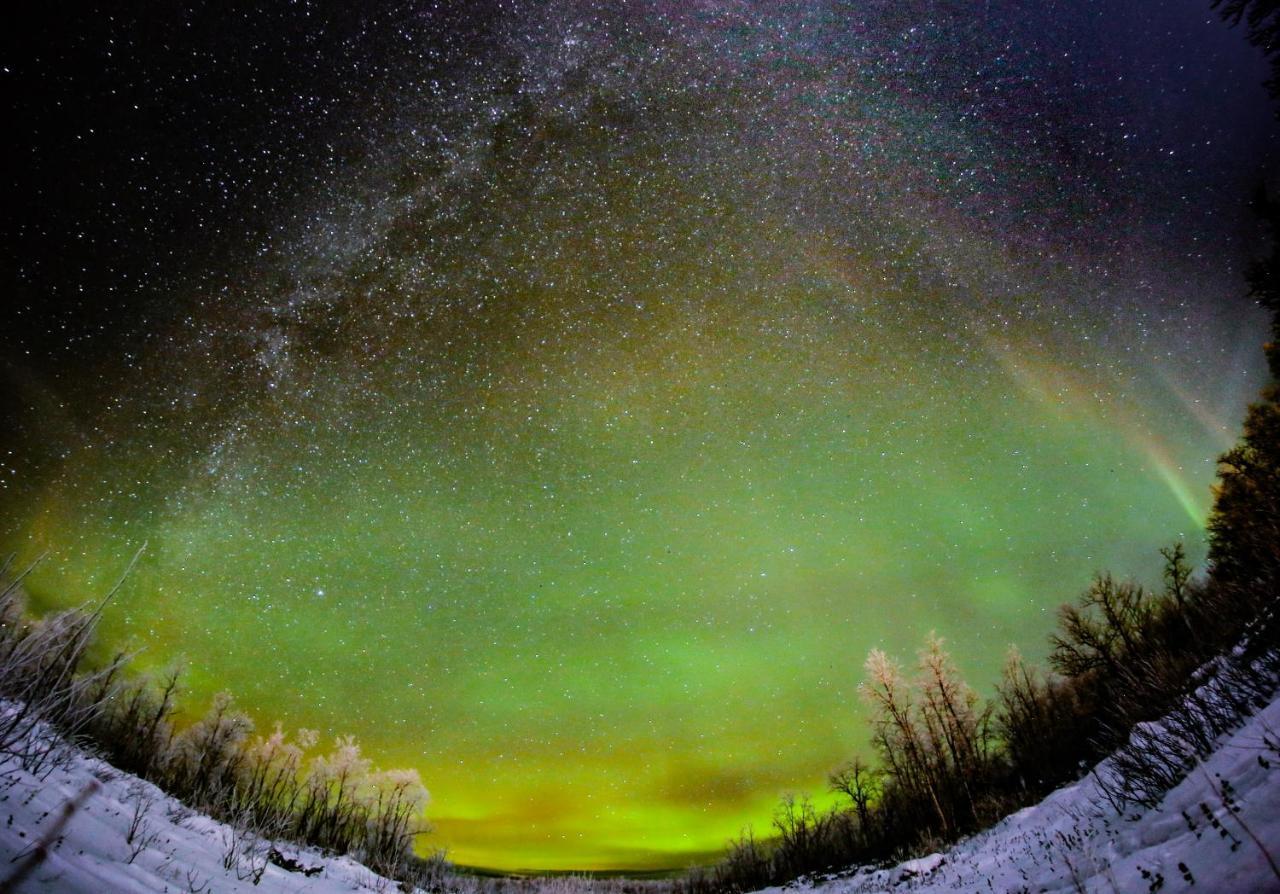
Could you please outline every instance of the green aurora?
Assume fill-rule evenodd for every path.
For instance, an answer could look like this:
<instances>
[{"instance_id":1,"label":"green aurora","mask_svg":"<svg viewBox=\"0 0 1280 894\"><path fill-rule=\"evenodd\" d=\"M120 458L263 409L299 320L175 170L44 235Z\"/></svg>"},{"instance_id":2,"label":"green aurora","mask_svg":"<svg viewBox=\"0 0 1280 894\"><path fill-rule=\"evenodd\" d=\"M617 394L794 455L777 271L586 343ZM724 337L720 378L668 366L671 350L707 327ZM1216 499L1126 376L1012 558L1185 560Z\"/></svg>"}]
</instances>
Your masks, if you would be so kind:
<instances>
[{"instance_id":1,"label":"green aurora","mask_svg":"<svg viewBox=\"0 0 1280 894\"><path fill-rule=\"evenodd\" d=\"M1213 307L1236 282L1144 239L1099 235L1079 191L1058 186L1065 161L1027 156L1015 137L863 75L822 67L822 95L783 89L739 48L740 82L655 105L676 74L646 72L636 100L591 83L599 103L513 105L497 81L479 92L501 112L464 175L442 162L442 149L394 142L315 202L327 209L230 275L230 289L175 285L176 311L118 375L118 386L87 427L46 409L27 448L49 456L43 476L6 495L3 545L26 561L47 550L28 587L38 608L72 604L104 592L144 541L147 550L104 620L105 640L136 645L144 669L185 660L190 711L224 688L259 722L354 734L381 766L416 766L432 794L430 838L460 864L512 869L664 868L700 861L748 824L764 829L781 793L823 793L827 771L870 748L857 688L870 647L910 659L930 629L944 634L971 682L987 691L1011 642L1039 656L1057 608L1102 569L1154 579L1160 547L1182 537L1199 558L1215 463L1261 373L1231 353L1262 333L1254 318ZM1079 240L1056 244L1045 230L1074 217ZM55 409L62 397L30 384L27 405Z\"/></svg>"}]
</instances>

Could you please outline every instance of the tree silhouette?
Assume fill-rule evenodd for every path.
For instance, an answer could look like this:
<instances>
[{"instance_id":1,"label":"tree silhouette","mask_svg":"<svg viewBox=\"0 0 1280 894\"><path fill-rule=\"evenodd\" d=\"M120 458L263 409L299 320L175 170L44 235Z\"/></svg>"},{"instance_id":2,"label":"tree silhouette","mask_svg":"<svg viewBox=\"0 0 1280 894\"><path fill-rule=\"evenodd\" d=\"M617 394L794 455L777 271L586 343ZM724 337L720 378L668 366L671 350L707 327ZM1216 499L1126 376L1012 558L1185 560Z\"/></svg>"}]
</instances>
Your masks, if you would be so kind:
<instances>
[{"instance_id":1,"label":"tree silhouette","mask_svg":"<svg viewBox=\"0 0 1280 894\"><path fill-rule=\"evenodd\" d=\"M1255 210L1270 235L1271 253L1253 264L1247 274L1251 296L1271 314L1271 342L1264 347L1272 380L1246 415L1241 441L1219 459L1219 476L1213 512L1209 521L1211 569L1216 582L1245 596L1263 594L1261 609L1271 603L1280 585L1280 204L1270 197L1264 186L1255 199ZM1213 0L1212 6L1231 26L1245 25L1249 42L1262 50L1272 66L1272 76L1265 84L1273 99L1280 100L1280 0Z\"/></svg>"},{"instance_id":2,"label":"tree silhouette","mask_svg":"<svg viewBox=\"0 0 1280 894\"><path fill-rule=\"evenodd\" d=\"M1280 0L1213 0L1212 7L1233 27L1245 23L1248 41L1262 50L1272 67L1272 75L1265 85L1274 97L1280 96Z\"/></svg>"}]
</instances>

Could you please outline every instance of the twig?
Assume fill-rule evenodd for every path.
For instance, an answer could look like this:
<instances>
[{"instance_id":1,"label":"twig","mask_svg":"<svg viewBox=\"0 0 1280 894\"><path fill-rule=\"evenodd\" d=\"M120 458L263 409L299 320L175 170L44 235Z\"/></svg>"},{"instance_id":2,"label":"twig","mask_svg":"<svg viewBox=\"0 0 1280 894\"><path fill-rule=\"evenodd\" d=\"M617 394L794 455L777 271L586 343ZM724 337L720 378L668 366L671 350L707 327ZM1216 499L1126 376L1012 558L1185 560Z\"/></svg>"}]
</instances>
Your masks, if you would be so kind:
<instances>
[{"instance_id":1,"label":"twig","mask_svg":"<svg viewBox=\"0 0 1280 894\"><path fill-rule=\"evenodd\" d=\"M47 859L48 853L71 818L98 789L101 785L95 780L90 780L73 798L64 803L57 818L29 854L14 870L9 876L0 882L0 894L12 894L37 867Z\"/></svg>"},{"instance_id":2,"label":"twig","mask_svg":"<svg viewBox=\"0 0 1280 894\"><path fill-rule=\"evenodd\" d=\"M1235 819L1237 823L1250 838L1266 860L1276 878L1280 881L1280 868L1266 847L1244 820L1228 801L1222 792L1213 782L1202 766L1201 772L1210 788L1219 799L1228 813Z\"/></svg>"}]
</instances>

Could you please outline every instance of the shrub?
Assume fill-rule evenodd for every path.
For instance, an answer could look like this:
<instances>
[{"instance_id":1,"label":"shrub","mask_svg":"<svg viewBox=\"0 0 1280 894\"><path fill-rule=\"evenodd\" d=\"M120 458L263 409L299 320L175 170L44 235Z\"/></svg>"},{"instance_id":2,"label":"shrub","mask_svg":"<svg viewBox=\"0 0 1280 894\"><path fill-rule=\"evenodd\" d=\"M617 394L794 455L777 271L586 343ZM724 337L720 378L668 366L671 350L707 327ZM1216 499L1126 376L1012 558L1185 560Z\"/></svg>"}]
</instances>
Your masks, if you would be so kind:
<instances>
[{"instance_id":1,"label":"shrub","mask_svg":"<svg viewBox=\"0 0 1280 894\"><path fill-rule=\"evenodd\" d=\"M0 756L15 759L31 773L50 769L67 753L66 742L81 741L96 749L115 765L155 783L191 807L233 826L231 856L268 853L254 842L286 840L359 856L378 872L407 882L418 876L426 864L412 856L413 839L427 829L422 817L428 795L415 770L377 770L351 737L339 737L330 753L306 758L317 743L316 733L304 730L291 740L278 724L270 735L252 738L253 724L227 693L218 693L202 718L182 728L175 721L181 674L175 669L159 677L125 675L126 655L119 654L102 666L90 666L86 659L102 612L119 585L93 609L67 610L34 620L24 615L20 584L31 569L4 582L12 559L0 566L0 697L7 699L0 714Z\"/></svg>"}]
</instances>

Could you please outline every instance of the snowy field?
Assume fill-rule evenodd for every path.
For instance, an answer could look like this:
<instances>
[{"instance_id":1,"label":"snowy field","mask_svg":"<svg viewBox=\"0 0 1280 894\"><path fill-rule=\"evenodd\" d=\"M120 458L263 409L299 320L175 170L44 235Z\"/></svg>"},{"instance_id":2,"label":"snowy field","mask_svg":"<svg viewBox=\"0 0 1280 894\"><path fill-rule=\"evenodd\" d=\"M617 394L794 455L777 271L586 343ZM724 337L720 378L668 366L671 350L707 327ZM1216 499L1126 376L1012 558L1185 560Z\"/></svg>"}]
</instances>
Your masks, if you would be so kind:
<instances>
[{"instance_id":1,"label":"snowy field","mask_svg":"<svg viewBox=\"0 0 1280 894\"><path fill-rule=\"evenodd\" d=\"M828 894L866 894L883 891L1100 892L1280 892L1280 741L1280 699L1231 736L1152 811L1120 815L1105 801L1092 774L949 851L885 869L801 883L787 889ZM152 786L87 755L77 754L43 780L0 762L0 880L8 877L44 841L49 853L15 890L96 894L122 892L392 892L397 886L352 860L284 846L272 856L270 846L187 809ZM67 819L64 807L79 798L83 803Z\"/></svg>"}]
</instances>

